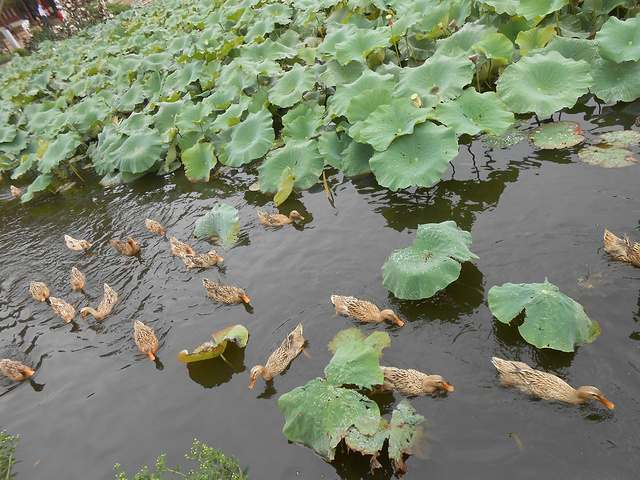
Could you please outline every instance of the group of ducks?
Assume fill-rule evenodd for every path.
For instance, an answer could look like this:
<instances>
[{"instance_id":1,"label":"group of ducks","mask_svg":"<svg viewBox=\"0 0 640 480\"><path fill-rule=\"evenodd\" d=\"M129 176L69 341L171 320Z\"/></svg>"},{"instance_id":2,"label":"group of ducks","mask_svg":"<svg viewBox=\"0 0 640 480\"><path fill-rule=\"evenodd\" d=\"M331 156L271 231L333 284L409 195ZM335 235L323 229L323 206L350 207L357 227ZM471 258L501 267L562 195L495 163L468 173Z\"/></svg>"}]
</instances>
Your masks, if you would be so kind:
<instances>
[{"instance_id":1,"label":"group of ducks","mask_svg":"<svg viewBox=\"0 0 640 480\"><path fill-rule=\"evenodd\" d=\"M583 404L588 400L595 400L612 410L615 405L604 397L598 388L591 386L582 386L576 389L555 375L532 368L525 363L492 357L492 362L498 371L503 385L515 387L524 392L545 399L559 401L571 404ZM439 388L451 392L455 389L439 375L428 375L416 370L381 366L384 379L382 389L398 391L409 395L432 394ZM303 327L300 323L270 356L264 365L256 365L251 369L249 389L253 388L257 378L261 376L267 382L286 369L289 365L304 349ZM337 314L352 317L364 322L380 323L388 320L402 327L405 323L390 309L381 310L373 303L350 296L331 295L331 299ZM170 241L172 254L181 257L188 269L212 266L224 260L213 250L205 254L198 254L187 244L171 236ZM631 241L626 237L621 239L605 229L605 249L617 259L627 261L640 267L640 244ZM52 296L43 282L32 282L30 288L32 296L37 300L50 302L55 314L70 322L75 316L75 308L63 300ZM214 300L229 303L251 302L243 289L213 282L203 277L203 284L208 296ZM134 340L142 354L147 354L152 361L159 345L153 329L136 320L134 326ZM103 299L96 309L85 307L81 310L83 321L90 312L98 322L111 312L118 299L117 293L105 283ZM4 375L16 381L24 381L34 374L34 370L15 360L3 359L0 363L0 368ZM273 215L258 212L260 222L265 226L280 226L294 222L294 218L305 219L295 210L288 216L279 214ZM110 240L111 245L124 255L137 255L141 248L131 237L124 241ZM74 291L84 288L85 276L73 267L70 282ZM65 235L67 246L74 250L83 250L93 245L85 240L77 240ZM145 226L148 231L165 235L164 229L160 223L146 218Z\"/></svg>"}]
</instances>

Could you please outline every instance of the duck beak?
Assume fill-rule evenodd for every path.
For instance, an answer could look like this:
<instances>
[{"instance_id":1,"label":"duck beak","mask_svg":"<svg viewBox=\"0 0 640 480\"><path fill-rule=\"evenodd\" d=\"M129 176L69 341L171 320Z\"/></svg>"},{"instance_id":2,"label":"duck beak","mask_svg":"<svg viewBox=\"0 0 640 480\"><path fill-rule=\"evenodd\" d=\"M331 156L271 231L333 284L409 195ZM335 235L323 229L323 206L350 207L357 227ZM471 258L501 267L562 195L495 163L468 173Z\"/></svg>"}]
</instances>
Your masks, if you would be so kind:
<instances>
[{"instance_id":1,"label":"duck beak","mask_svg":"<svg viewBox=\"0 0 640 480\"><path fill-rule=\"evenodd\" d=\"M218 255L216 253L216 259L219 263L220 262L224 261L224 259Z\"/></svg>"},{"instance_id":2,"label":"duck beak","mask_svg":"<svg viewBox=\"0 0 640 480\"><path fill-rule=\"evenodd\" d=\"M255 386L254 385L256 378L251 378L251 380L248 388L251 389Z\"/></svg>"},{"instance_id":3,"label":"duck beak","mask_svg":"<svg viewBox=\"0 0 640 480\"><path fill-rule=\"evenodd\" d=\"M404 324L404 322L396 316L394 316L394 319L393 319L396 324L402 327Z\"/></svg>"},{"instance_id":4,"label":"duck beak","mask_svg":"<svg viewBox=\"0 0 640 480\"><path fill-rule=\"evenodd\" d=\"M603 395L603 397L599 397L598 400L601 403L606 407L611 410L612 410L616 407L615 406L612 402L608 401Z\"/></svg>"},{"instance_id":5,"label":"duck beak","mask_svg":"<svg viewBox=\"0 0 640 480\"><path fill-rule=\"evenodd\" d=\"M454 390L454 387L452 385L448 384L445 382L443 382L443 388L448 391L451 392L455 391Z\"/></svg>"},{"instance_id":6,"label":"duck beak","mask_svg":"<svg viewBox=\"0 0 640 480\"><path fill-rule=\"evenodd\" d=\"M245 294L243 294L242 297L243 301L248 304L250 303L250 301L249 297Z\"/></svg>"},{"instance_id":7,"label":"duck beak","mask_svg":"<svg viewBox=\"0 0 640 480\"><path fill-rule=\"evenodd\" d=\"M28 367L25 367L25 372L29 377L33 375L34 375L35 371L32 369Z\"/></svg>"},{"instance_id":8,"label":"duck beak","mask_svg":"<svg viewBox=\"0 0 640 480\"><path fill-rule=\"evenodd\" d=\"M153 353L152 352L148 352L147 354L152 362L153 361L155 360L155 357Z\"/></svg>"}]
</instances>

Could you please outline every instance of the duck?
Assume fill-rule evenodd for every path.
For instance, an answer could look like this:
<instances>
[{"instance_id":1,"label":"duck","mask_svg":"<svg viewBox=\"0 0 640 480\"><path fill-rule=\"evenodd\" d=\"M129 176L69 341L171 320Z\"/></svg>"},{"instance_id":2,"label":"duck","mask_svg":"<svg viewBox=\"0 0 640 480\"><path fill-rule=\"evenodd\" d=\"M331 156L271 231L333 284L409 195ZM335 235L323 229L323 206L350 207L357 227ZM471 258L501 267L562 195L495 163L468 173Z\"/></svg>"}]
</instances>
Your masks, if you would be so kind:
<instances>
[{"instance_id":1,"label":"duck","mask_svg":"<svg viewBox=\"0 0 640 480\"><path fill-rule=\"evenodd\" d=\"M454 387L446 382L440 375L428 375L413 369L403 369L381 366L384 377L382 390L394 390L411 395L430 394L435 392L438 387L450 392L454 392Z\"/></svg>"},{"instance_id":2,"label":"duck","mask_svg":"<svg viewBox=\"0 0 640 480\"><path fill-rule=\"evenodd\" d=\"M50 291L46 284L43 282L36 281L32 281L30 284L29 290L31 294L35 300L43 302L47 300L50 295Z\"/></svg>"},{"instance_id":3,"label":"duck","mask_svg":"<svg viewBox=\"0 0 640 480\"><path fill-rule=\"evenodd\" d=\"M70 304L62 299L51 296L50 299L50 303L53 308L54 314L61 317L68 323L72 321L75 316L75 308Z\"/></svg>"},{"instance_id":4,"label":"duck","mask_svg":"<svg viewBox=\"0 0 640 480\"><path fill-rule=\"evenodd\" d=\"M63 236L69 249L77 251L81 251L92 246L92 244L87 241L83 239L75 239L68 235Z\"/></svg>"},{"instance_id":5,"label":"duck","mask_svg":"<svg viewBox=\"0 0 640 480\"><path fill-rule=\"evenodd\" d=\"M224 259L217 254L214 250L212 250L205 254L185 254L181 256L182 259L186 265L188 271L192 268L203 268L215 265L218 262L222 262Z\"/></svg>"},{"instance_id":6,"label":"duck","mask_svg":"<svg viewBox=\"0 0 640 480\"><path fill-rule=\"evenodd\" d=\"M12 197L20 197L22 193L21 189L12 185L11 184L10 189Z\"/></svg>"},{"instance_id":7,"label":"duck","mask_svg":"<svg viewBox=\"0 0 640 480\"><path fill-rule=\"evenodd\" d=\"M604 236L605 250L612 255L614 259L629 262L636 266L640 266L640 243L633 242L626 236L623 238L619 238L607 229L605 227Z\"/></svg>"},{"instance_id":8,"label":"duck","mask_svg":"<svg viewBox=\"0 0 640 480\"><path fill-rule=\"evenodd\" d=\"M181 257L186 254L195 254L195 252L190 246L174 237L170 237L170 242L172 255L175 255Z\"/></svg>"},{"instance_id":9,"label":"duck","mask_svg":"<svg viewBox=\"0 0 640 480\"><path fill-rule=\"evenodd\" d=\"M115 290L105 283L104 286L104 297L96 309L87 306L81 309L82 320L86 321L87 314L91 313L97 321L100 321L113 310L114 307L119 298Z\"/></svg>"},{"instance_id":10,"label":"duck","mask_svg":"<svg viewBox=\"0 0 640 480\"><path fill-rule=\"evenodd\" d=\"M571 404L583 404L588 400L595 400L601 403L610 410L614 410L614 404L605 398L598 388L591 386L582 386L575 389L559 377L543 371L534 369L523 362L505 360L492 356L492 362L500 374L503 386L512 386L526 393L548 400L554 400Z\"/></svg>"},{"instance_id":11,"label":"duck","mask_svg":"<svg viewBox=\"0 0 640 480\"><path fill-rule=\"evenodd\" d=\"M163 235L165 234L164 227L157 221L149 219L145 219L145 229L153 233L157 233Z\"/></svg>"},{"instance_id":12,"label":"duck","mask_svg":"<svg viewBox=\"0 0 640 480\"><path fill-rule=\"evenodd\" d=\"M72 267L70 278L70 283L74 291L78 291L83 289L85 284L85 275L81 272L75 267Z\"/></svg>"},{"instance_id":13,"label":"duck","mask_svg":"<svg viewBox=\"0 0 640 480\"><path fill-rule=\"evenodd\" d=\"M146 325L137 319L134 324L134 340L141 353L149 356L150 360L155 360L154 354L158 348L158 341L153 328Z\"/></svg>"},{"instance_id":14,"label":"duck","mask_svg":"<svg viewBox=\"0 0 640 480\"><path fill-rule=\"evenodd\" d=\"M289 364L304 350L303 326L300 323L292 332L288 334L281 344L270 356L264 366L258 364L252 368L250 373L251 381L250 379L249 389L252 389L258 376L262 375L265 381L271 380L276 375L286 369Z\"/></svg>"},{"instance_id":15,"label":"duck","mask_svg":"<svg viewBox=\"0 0 640 480\"><path fill-rule=\"evenodd\" d=\"M128 238L124 241L112 239L108 242L119 252L129 256L133 256L139 254L141 250L137 242L131 237L126 237Z\"/></svg>"},{"instance_id":16,"label":"duck","mask_svg":"<svg viewBox=\"0 0 640 480\"><path fill-rule=\"evenodd\" d=\"M0 362L0 368L3 374L7 377L15 381L20 382L25 381L35 373L35 371L21 362L16 360L6 359L2 359Z\"/></svg>"},{"instance_id":17,"label":"duck","mask_svg":"<svg viewBox=\"0 0 640 480\"><path fill-rule=\"evenodd\" d=\"M381 310L375 305L368 301L358 299L352 296L331 295L331 300L335 307L336 313L345 316L350 316L365 322L374 322L379 323L385 320L390 320L400 326L404 326L404 322L390 309Z\"/></svg>"},{"instance_id":18,"label":"duck","mask_svg":"<svg viewBox=\"0 0 640 480\"><path fill-rule=\"evenodd\" d=\"M248 304L250 300L243 289L237 287L224 285L222 284L213 282L206 278L202 279L203 284L209 297L216 301L221 301L225 303L237 303L244 302Z\"/></svg>"},{"instance_id":19,"label":"duck","mask_svg":"<svg viewBox=\"0 0 640 480\"><path fill-rule=\"evenodd\" d=\"M293 223L295 217L301 220L304 220L304 218L297 210L292 210L288 216L281 214L270 214L263 212L257 211L261 224L264 226L281 226Z\"/></svg>"}]
</instances>

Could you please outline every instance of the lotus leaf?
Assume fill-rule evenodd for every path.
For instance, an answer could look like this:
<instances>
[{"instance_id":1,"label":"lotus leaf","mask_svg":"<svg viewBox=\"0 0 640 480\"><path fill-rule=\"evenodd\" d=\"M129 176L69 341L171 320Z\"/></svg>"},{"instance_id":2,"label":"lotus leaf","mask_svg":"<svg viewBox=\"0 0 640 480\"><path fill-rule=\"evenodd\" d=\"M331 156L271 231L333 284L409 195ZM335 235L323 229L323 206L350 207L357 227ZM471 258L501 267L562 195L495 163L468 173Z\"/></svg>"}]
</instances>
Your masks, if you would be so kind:
<instances>
[{"instance_id":1,"label":"lotus leaf","mask_svg":"<svg viewBox=\"0 0 640 480\"><path fill-rule=\"evenodd\" d=\"M292 106L300 100L305 92L312 89L316 81L316 76L311 70L307 69L300 65L296 65L289 71L283 74L282 76L269 91L269 101L274 104L284 108Z\"/></svg>"},{"instance_id":2,"label":"lotus leaf","mask_svg":"<svg viewBox=\"0 0 640 480\"><path fill-rule=\"evenodd\" d=\"M597 42L593 40L563 37L555 35L551 39L545 48L545 51L556 51L562 55L565 58L576 60L585 60L591 65L598 55L597 48Z\"/></svg>"},{"instance_id":3,"label":"lotus leaf","mask_svg":"<svg viewBox=\"0 0 640 480\"><path fill-rule=\"evenodd\" d=\"M378 48L384 48L389 45L390 32L388 28L377 29L373 30L370 29L358 28L355 32L351 33L348 37L335 45L336 58L340 64L345 65L352 61L356 61L360 62L364 61L371 52Z\"/></svg>"},{"instance_id":4,"label":"lotus leaf","mask_svg":"<svg viewBox=\"0 0 640 480\"><path fill-rule=\"evenodd\" d=\"M181 156L185 169L185 174L191 182L196 182L201 181L205 182L209 181L211 170L215 167L217 160L214 151L214 146L208 142L199 142L191 147L183 151Z\"/></svg>"},{"instance_id":5,"label":"lotus leaf","mask_svg":"<svg viewBox=\"0 0 640 480\"><path fill-rule=\"evenodd\" d=\"M323 55L334 55L336 46L337 44L342 42L354 34L357 29L358 28L354 25L348 23L344 24L330 24L322 43L317 47L317 53Z\"/></svg>"},{"instance_id":6,"label":"lotus leaf","mask_svg":"<svg viewBox=\"0 0 640 480\"><path fill-rule=\"evenodd\" d=\"M373 148L369 145L362 144L354 141L347 135L343 134L340 136L334 131L324 133L318 140L318 149L323 156L326 163L341 170L346 177L350 177L364 175L370 173L369 159L374 152Z\"/></svg>"},{"instance_id":7,"label":"lotus leaf","mask_svg":"<svg viewBox=\"0 0 640 480\"><path fill-rule=\"evenodd\" d=\"M123 120L121 124L117 128L118 132L129 136L141 131L148 129L153 123L154 119L151 115L136 112L131 114L130 116Z\"/></svg>"},{"instance_id":8,"label":"lotus leaf","mask_svg":"<svg viewBox=\"0 0 640 480\"><path fill-rule=\"evenodd\" d=\"M640 17L629 18L623 21L620 20L614 16L611 16L597 33L595 37L598 43L598 48L602 57L607 60L610 60L616 63L621 63L627 61L638 61L640 58Z\"/></svg>"},{"instance_id":9,"label":"lotus leaf","mask_svg":"<svg viewBox=\"0 0 640 480\"><path fill-rule=\"evenodd\" d=\"M555 122L545 124L536 128L529 134L530 138L536 147L544 149L559 149L574 146L582 142L585 138L579 124L575 122L567 121Z\"/></svg>"},{"instance_id":10,"label":"lotus leaf","mask_svg":"<svg viewBox=\"0 0 640 480\"><path fill-rule=\"evenodd\" d=\"M516 38L516 42L520 48L520 52L523 56L528 55L530 51L544 47L556 34L555 29L551 26L547 26L543 28L535 28L525 31L521 31Z\"/></svg>"},{"instance_id":11,"label":"lotus leaf","mask_svg":"<svg viewBox=\"0 0 640 480\"><path fill-rule=\"evenodd\" d=\"M615 168L624 167L636 164L638 161L630 150L617 147L613 147L607 148L603 146L591 146L583 149L578 152L578 156L582 161L591 165L595 165L607 168Z\"/></svg>"},{"instance_id":12,"label":"lotus leaf","mask_svg":"<svg viewBox=\"0 0 640 480\"><path fill-rule=\"evenodd\" d=\"M86 134L92 127L98 123L105 123L111 114L113 109L107 106L103 99L95 97L96 98L86 98L81 102L71 107L67 110L68 118L68 123L74 125L80 134Z\"/></svg>"},{"instance_id":13,"label":"lotus leaf","mask_svg":"<svg viewBox=\"0 0 640 480\"><path fill-rule=\"evenodd\" d=\"M446 125L454 129L458 134L465 133L474 135L482 131L495 135L504 133L514 121L514 116L512 112L508 111L503 101L498 98L495 92L478 93L474 88L467 88L459 97L452 101L440 104L436 107L436 119Z\"/></svg>"},{"instance_id":14,"label":"lotus leaf","mask_svg":"<svg viewBox=\"0 0 640 480\"><path fill-rule=\"evenodd\" d=\"M346 115L351 99L362 92L378 88L385 89L392 92L395 84L393 75L382 75L366 69L354 82L337 86L334 94L327 100L327 111L333 116L341 116Z\"/></svg>"},{"instance_id":15,"label":"lotus leaf","mask_svg":"<svg viewBox=\"0 0 640 480\"><path fill-rule=\"evenodd\" d=\"M234 167L238 167L263 156L267 153L275 137L272 124L273 120L268 109L263 109L255 113L250 113L243 121L231 128L231 140L223 146L224 158L220 159L222 163Z\"/></svg>"},{"instance_id":16,"label":"lotus leaf","mask_svg":"<svg viewBox=\"0 0 640 480\"><path fill-rule=\"evenodd\" d=\"M228 248L234 245L237 241L239 230L239 214L236 208L226 204L217 204L208 213L196 221L194 233L194 237L199 238L205 238L214 236L218 238L220 245L224 248Z\"/></svg>"},{"instance_id":17,"label":"lotus leaf","mask_svg":"<svg viewBox=\"0 0 640 480\"><path fill-rule=\"evenodd\" d=\"M320 105L314 102L302 102L294 108L288 111L286 115L282 118L283 126L282 137L288 137L297 140L305 141L317 135L317 131L322 125L322 119L324 112L324 108Z\"/></svg>"},{"instance_id":18,"label":"lotus leaf","mask_svg":"<svg viewBox=\"0 0 640 480\"><path fill-rule=\"evenodd\" d=\"M159 160L162 150L162 142L161 135L156 130L146 129L125 139L119 147L113 153L113 158L115 166L122 172L133 173L133 174L146 172Z\"/></svg>"},{"instance_id":19,"label":"lotus leaf","mask_svg":"<svg viewBox=\"0 0 640 480\"><path fill-rule=\"evenodd\" d=\"M246 328L242 324L238 324L212 334L213 339L202 344L195 349L190 353L186 350L181 351L178 355L179 362L187 363L215 358L222 355L226 348L228 342L231 341L242 347L247 345L249 334Z\"/></svg>"},{"instance_id":20,"label":"lotus leaf","mask_svg":"<svg viewBox=\"0 0 640 480\"><path fill-rule=\"evenodd\" d=\"M322 171L323 165L323 159L317 148L317 144L313 139L306 142L293 142L286 144L284 148L278 150L271 155L258 167L259 177L262 192L275 194L279 189L279 185L283 171L288 167L291 167L292 174L296 176L293 188L300 190L308 189L316 183Z\"/></svg>"},{"instance_id":21,"label":"lotus leaf","mask_svg":"<svg viewBox=\"0 0 640 480\"><path fill-rule=\"evenodd\" d=\"M289 196L293 190L294 183L297 176L292 173L291 167L287 166L283 171L280 178L278 186L278 190L274 196L274 203L278 206L284 202Z\"/></svg>"},{"instance_id":22,"label":"lotus leaf","mask_svg":"<svg viewBox=\"0 0 640 480\"><path fill-rule=\"evenodd\" d=\"M591 88L591 92L603 101L607 103L614 103L620 101L631 102L640 96L640 62L633 61L618 63L600 58L596 58L591 67L591 74L595 83Z\"/></svg>"},{"instance_id":23,"label":"lotus leaf","mask_svg":"<svg viewBox=\"0 0 640 480\"><path fill-rule=\"evenodd\" d=\"M414 300L430 297L457 279L461 270L461 263L478 257L469 250L472 242L470 233L458 229L454 220L445 222L419 225L415 241L411 247L394 251L382 266L383 286L393 293L397 298Z\"/></svg>"},{"instance_id":24,"label":"lotus leaf","mask_svg":"<svg viewBox=\"0 0 640 480\"><path fill-rule=\"evenodd\" d=\"M363 73L366 70L364 64L359 62L351 62L344 66L339 64L336 59L330 59L324 66L323 64L324 70L319 75L324 85L334 87L339 85L343 85L355 82ZM322 45L326 44L326 36L325 41ZM320 47L316 50L318 51Z\"/></svg>"},{"instance_id":25,"label":"lotus leaf","mask_svg":"<svg viewBox=\"0 0 640 480\"><path fill-rule=\"evenodd\" d=\"M617 131L607 132L600 135L601 139L608 144L618 147L622 147L640 145L640 132L631 130L621 130Z\"/></svg>"},{"instance_id":26,"label":"lotus leaf","mask_svg":"<svg viewBox=\"0 0 640 480\"><path fill-rule=\"evenodd\" d=\"M510 63L514 53L514 46L510 39L501 33L495 32L487 35L471 47L475 50L482 52L487 58L494 59L505 64Z\"/></svg>"},{"instance_id":27,"label":"lotus leaf","mask_svg":"<svg viewBox=\"0 0 640 480\"><path fill-rule=\"evenodd\" d=\"M391 90L383 88L375 88L377 89L366 90L359 93L350 99L346 112L347 118L351 124L367 119L372 112L376 110L379 106L393 103L393 93Z\"/></svg>"},{"instance_id":28,"label":"lotus leaf","mask_svg":"<svg viewBox=\"0 0 640 480\"><path fill-rule=\"evenodd\" d=\"M525 314L525 321L518 328L525 341L539 348L548 348L568 352L573 352L576 346L587 344L593 341L601 331L598 324L587 316L583 307L571 298L559 292L558 287L549 283L546 278L544 283L518 284L507 283L501 286L493 286L490 290L488 296L489 306L494 316L500 321L508 324L524 310Z\"/></svg>"},{"instance_id":29,"label":"lotus leaf","mask_svg":"<svg viewBox=\"0 0 640 480\"><path fill-rule=\"evenodd\" d=\"M516 9L516 13L524 17L528 20L532 20L536 17L543 17L548 14L558 11L566 5L566 0L520 0Z\"/></svg>"},{"instance_id":30,"label":"lotus leaf","mask_svg":"<svg viewBox=\"0 0 640 480\"><path fill-rule=\"evenodd\" d=\"M53 178L53 173L45 173L38 176L28 187L25 193L21 195L20 199L22 203L26 202L32 199L35 193L41 191L45 189L50 185Z\"/></svg>"},{"instance_id":31,"label":"lotus leaf","mask_svg":"<svg viewBox=\"0 0 640 480\"><path fill-rule=\"evenodd\" d=\"M234 103L229 106L223 114L217 116L214 121L210 124L208 126L212 132L217 132L234 126L240 123L242 117L248 108L251 102L251 97L243 96L238 99L238 103Z\"/></svg>"},{"instance_id":32,"label":"lotus leaf","mask_svg":"<svg viewBox=\"0 0 640 480\"><path fill-rule=\"evenodd\" d=\"M117 110L124 112L131 112L135 110L135 107L145 101L145 94L142 85L138 82L134 82L126 93L123 94L119 101L117 105Z\"/></svg>"},{"instance_id":33,"label":"lotus leaf","mask_svg":"<svg viewBox=\"0 0 640 480\"><path fill-rule=\"evenodd\" d=\"M418 425L424 422L425 418L421 415L416 413L415 410L406 399L403 399L392 412L392 417L390 422L386 427L389 438L389 458L393 460L396 471L405 471L403 456L405 454L414 454L421 455L423 451L422 447L424 439L424 429Z\"/></svg>"},{"instance_id":34,"label":"lotus leaf","mask_svg":"<svg viewBox=\"0 0 640 480\"><path fill-rule=\"evenodd\" d=\"M5 143L12 142L15 138L19 129L14 125L5 124L5 125L0 126L0 144ZM0 149L4 148L0 145ZM0 121L5 122L5 121L0 120Z\"/></svg>"},{"instance_id":35,"label":"lotus leaf","mask_svg":"<svg viewBox=\"0 0 640 480\"><path fill-rule=\"evenodd\" d=\"M74 131L57 136L55 141L48 145L48 148L44 154L40 159L38 166L38 170L42 173L49 173L52 169L56 167L63 161L75 155L77 148L82 142L81 138Z\"/></svg>"}]
</instances>

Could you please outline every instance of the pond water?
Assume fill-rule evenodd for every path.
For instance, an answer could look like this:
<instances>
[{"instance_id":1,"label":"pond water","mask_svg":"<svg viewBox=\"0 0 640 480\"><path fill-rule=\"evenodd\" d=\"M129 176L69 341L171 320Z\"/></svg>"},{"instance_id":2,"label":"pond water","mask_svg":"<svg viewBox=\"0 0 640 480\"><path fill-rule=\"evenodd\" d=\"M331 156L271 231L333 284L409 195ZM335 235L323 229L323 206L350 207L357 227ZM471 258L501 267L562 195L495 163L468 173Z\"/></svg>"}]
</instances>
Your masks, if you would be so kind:
<instances>
[{"instance_id":1,"label":"pond water","mask_svg":"<svg viewBox=\"0 0 640 480\"><path fill-rule=\"evenodd\" d=\"M0 204L0 356L23 360L37 371L32 382L16 383L0 378L0 425L11 434L18 434L18 479L114 479L113 465L119 461L131 476L166 452L169 465L188 465L183 457L195 439L235 456L253 479L390 478L394 475L388 463L372 477L365 457L342 452L329 464L305 447L289 443L281 432L284 422L276 404L279 396L321 375L331 356L326 346L339 330L356 326L367 334L381 328L391 335L391 346L385 349L382 364L441 374L456 391L409 399L416 410L427 418L431 445L429 458L408 457L405 479L442 478L634 478L640 465L640 269L612 260L603 247L603 228L640 240L640 165L610 170L579 162L577 148L543 152L526 143L507 149L488 149L480 140L467 141L438 185L394 193L378 186L372 177L348 180L334 170L327 170L334 203L328 201L321 183L282 205L283 213L296 208L305 218L299 225L265 229L258 223L257 210L277 211L268 197L247 189L256 179L255 171L227 171L208 184L190 184L181 174L147 178L128 185L105 188L90 186L57 196L42 195L24 205L10 197L8 182L2 182ZM494 284L543 282L545 278L582 304L603 330L597 340L571 354L536 349L522 340L515 327L497 323L487 305L487 293ZM426 301L399 301L382 286L380 267L393 250L411 245L419 224L452 220L473 235L472 251L480 258L464 265L459 280ZM538 400L499 385L491 356L520 360L559 375L574 386L595 384L617 407L611 412L598 403L574 406ZM182 261L170 255L169 235L187 241L199 252L209 251L209 242L191 238L195 221L221 201L239 209L240 240L232 249L217 249L224 260L222 266L187 272ZM52 314L51 306L33 300L28 291L30 280L46 281L53 293L80 307L98 304L106 281L121 297L112 314L99 323L91 317L68 324ZM302 321L310 358L302 355L269 385L259 378L253 391L248 389L250 368L265 361L288 332ZM631 128L640 111L638 104L612 109L587 100L561 119L579 121L590 140L603 131ZM218 359L187 365L177 361L179 350L192 350L217 331L237 323L245 325L251 334L245 350L229 347L227 357L234 369ZM406 326L363 324L349 318L335 316L330 294L354 295L396 310ZM251 306L215 304L205 294L202 277L246 288ZM155 363L139 353L132 336L135 318L154 327L161 343ZM113 250L107 240L132 235L143 248L139 257L124 257ZM74 265L88 276L84 292L72 292L67 279ZM95 243L88 252L73 252L64 245L64 233ZM376 398L386 415L404 395L385 393ZM144 231L146 217L162 222L168 238Z\"/></svg>"}]
</instances>

